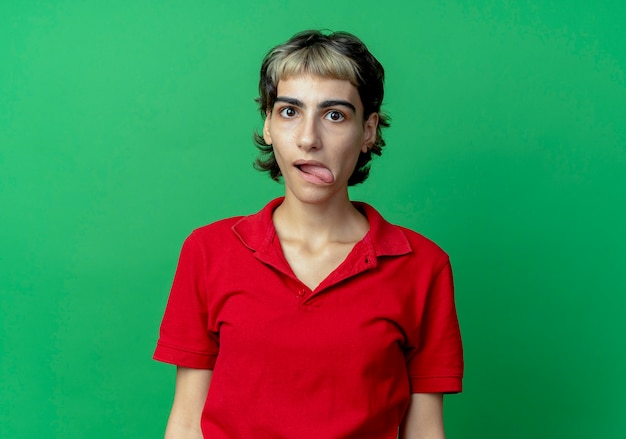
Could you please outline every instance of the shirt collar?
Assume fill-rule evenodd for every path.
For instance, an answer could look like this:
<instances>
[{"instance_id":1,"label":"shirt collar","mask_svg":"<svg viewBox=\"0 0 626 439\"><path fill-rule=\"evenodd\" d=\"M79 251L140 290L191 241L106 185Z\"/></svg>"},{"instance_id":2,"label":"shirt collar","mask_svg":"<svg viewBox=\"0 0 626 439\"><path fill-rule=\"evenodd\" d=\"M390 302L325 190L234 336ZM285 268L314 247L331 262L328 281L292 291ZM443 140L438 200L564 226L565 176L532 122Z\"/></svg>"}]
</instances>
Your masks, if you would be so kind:
<instances>
[{"instance_id":1,"label":"shirt collar","mask_svg":"<svg viewBox=\"0 0 626 439\"><path fill-rule=\"evenodd\" d=\"M411 253L412 249L408 240L401 228L386 221L379 212L367 203L359 202L352 202L367 218L370 228L364 239L369 242L376 257L387 256L398 256ZM255 252L267 249L271 244L276 232L272 220L273 211L282 203L284 196L271 201L259 212L242 218L233 225L232 229L246 247Z\"/></svg>"}]
</instances>

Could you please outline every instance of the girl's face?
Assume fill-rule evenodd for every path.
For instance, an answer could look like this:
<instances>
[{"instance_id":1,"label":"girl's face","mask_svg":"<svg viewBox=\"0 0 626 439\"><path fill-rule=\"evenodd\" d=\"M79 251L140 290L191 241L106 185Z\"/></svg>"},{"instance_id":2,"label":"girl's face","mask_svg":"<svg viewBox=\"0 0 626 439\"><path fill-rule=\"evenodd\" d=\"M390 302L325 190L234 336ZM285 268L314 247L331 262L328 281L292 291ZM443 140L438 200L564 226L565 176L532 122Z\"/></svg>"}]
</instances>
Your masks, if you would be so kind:
<instances>
[{"instance_id":1,"label":"girl's face","mask_svg":"<svg viewBox=\"0 0 626 439\"><path fill-rule=\"evenodd\" d=\"M354 171L359 154L368 150L375 140L378 115L374 113L364 120L362 103L357 89L348 81L308 75L302 75L279 80L277 88L277 97L273 108L268 112L263 131L265 143L272 145L277 162L284 179L287 197L294 195L303 202L320 203L337 194L347 195L348 180Z\"/></svg>"}]
</instances>

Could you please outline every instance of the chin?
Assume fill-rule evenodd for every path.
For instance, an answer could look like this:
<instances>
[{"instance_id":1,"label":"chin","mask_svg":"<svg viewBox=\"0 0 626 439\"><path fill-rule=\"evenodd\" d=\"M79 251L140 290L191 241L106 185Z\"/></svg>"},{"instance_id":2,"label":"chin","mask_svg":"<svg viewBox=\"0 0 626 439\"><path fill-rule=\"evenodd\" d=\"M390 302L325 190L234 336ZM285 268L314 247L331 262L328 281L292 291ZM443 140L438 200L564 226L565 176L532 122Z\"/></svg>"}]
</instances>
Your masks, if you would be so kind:
<instances>
[{"instance_id":1,"label":"chin","mask_svg":"<svg viewBox=\"0 0 626 439\"><path fill-rule=\"evenodd\" d=\"M338 199L342 199L347 198L347 188L345 193L335 187L327 186L321 186L319 187L313 187L299 188L295 190L287 190L286 197L299 201L300 203L314 205L321 205L332 202Z\"/></svg>"}]
</instances>

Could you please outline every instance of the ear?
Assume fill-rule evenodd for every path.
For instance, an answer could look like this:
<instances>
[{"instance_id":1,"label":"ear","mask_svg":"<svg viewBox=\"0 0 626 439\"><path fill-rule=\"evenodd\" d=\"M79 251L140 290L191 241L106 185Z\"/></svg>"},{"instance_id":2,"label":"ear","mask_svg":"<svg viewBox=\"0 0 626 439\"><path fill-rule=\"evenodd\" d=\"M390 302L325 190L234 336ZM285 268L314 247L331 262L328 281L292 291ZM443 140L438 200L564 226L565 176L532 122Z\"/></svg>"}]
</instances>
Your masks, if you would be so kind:
<instances>
[{"instance_id":1,"label":"ear","mask_svg":"<svg viewBox=\"0 0 626 439\"><path fill-rule=\"evenodd\" d=\"M272 141L270 131L271 110L267 110L263 128L263 136L264 140L267 145L272 145Z\"/></svg>"},{"instance_id":2,"label":"ear","mask_svg":"<svg viewBox=\"0 0 626 439\"><path fill-rule=\"evenodd\" d=\"M368 152L376 141L377 130L379 119L379 114L375 112L370 114L364 124L364 140L361 152L365 153Z\"/></svg>"}]
</instances>

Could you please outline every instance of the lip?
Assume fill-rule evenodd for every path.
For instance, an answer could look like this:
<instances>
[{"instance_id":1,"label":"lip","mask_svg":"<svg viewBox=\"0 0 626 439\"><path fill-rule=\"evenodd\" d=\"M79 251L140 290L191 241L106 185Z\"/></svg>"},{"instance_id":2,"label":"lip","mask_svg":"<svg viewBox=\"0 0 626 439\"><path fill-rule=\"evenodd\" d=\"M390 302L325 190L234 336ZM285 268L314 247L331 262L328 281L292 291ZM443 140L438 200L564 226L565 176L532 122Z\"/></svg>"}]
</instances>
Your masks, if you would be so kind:
<instances>
[{"instance_id":1,"label":"lip","mask_svg":"<svg viewBox=\"0 0 626 439\"><path fill-rule=\"evenodd\" d=\"M297 161L293 162L293 166L298 167L302 166L303 165L308 165L322 167L329 169L326 165L320 162L313 160L295 160Z\"/></svg>"}]
</instances>

